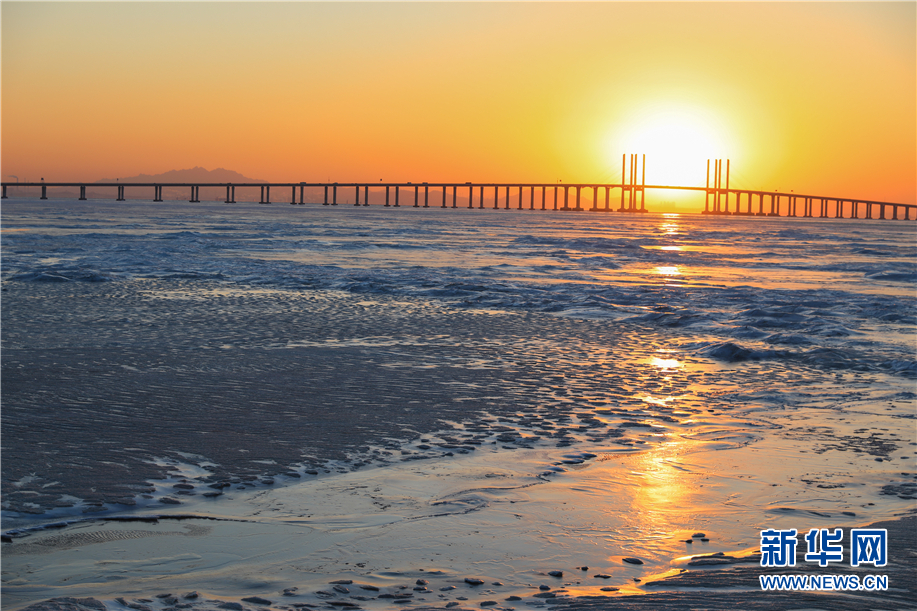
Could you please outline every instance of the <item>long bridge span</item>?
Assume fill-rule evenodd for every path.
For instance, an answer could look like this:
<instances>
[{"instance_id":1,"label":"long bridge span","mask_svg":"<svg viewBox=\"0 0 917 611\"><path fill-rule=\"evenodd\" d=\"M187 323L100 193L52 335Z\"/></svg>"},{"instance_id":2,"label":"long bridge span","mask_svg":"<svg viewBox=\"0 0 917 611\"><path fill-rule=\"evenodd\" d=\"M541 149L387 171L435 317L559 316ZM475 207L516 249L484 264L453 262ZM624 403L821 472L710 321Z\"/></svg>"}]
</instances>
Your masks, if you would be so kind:
<instances>
[{"instance_id":1,"label":"long bridge span","mask_svg":"<svg viewBox=\"0 0 917 611\"><path fill-rule=\"evenodd\" d=\"M79 188L79 200L86 200L87 189L117 189L117 201L125 201L126 189L153 189L153 202L163 202L163 188L189 188L190 202L200 202L200 187L225 189L225 204L236 203L236 189L260 189L260 204L272 204L271 192L288 190L290 205L305 205L305 189L317 189L324 195L321 205L336 206L344 193L353 193L353 206L369 206L371 192L377 200L373 203L386 207L444 208L540 210L645 213L645 193L649 190L679 190L705 193L705 207L701 214L716 215L897 220L917 220L917 205L840 197L728 188L728 165L725 186L722 181L722 162L717 159L712 182L708 166L707 186L646 185L644 180L637 181L635 154L625 183L542 183L364 182L342 183L335 182L255 183L168 183L2 182L2 198L6 200L8 187L41 187L41 200L47 199L48 188ZM620 190L620 198L612 202L612 192ZM591 207L584 196L591 190Z\"/></svg>"}]
</instances>

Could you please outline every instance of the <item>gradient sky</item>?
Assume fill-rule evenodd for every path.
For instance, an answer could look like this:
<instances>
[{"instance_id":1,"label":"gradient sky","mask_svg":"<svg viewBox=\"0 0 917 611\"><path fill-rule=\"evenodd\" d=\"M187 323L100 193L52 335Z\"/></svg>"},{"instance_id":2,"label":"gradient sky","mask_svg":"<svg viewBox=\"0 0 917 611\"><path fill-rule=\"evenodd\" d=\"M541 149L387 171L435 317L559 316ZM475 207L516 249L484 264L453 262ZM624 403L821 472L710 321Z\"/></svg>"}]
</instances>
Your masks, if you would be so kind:
<instances>
[{"instance_id":1,"label":"gradient sky","mask_svg":"<svg viewBox=\"0 0 917 611\"><path fill-rule=\"evenodd\" d=\"M3 179L95 180L201 166L236 170L249 177L275 181L620 181L622 153L647 153L647 183L704 185L707 157L731 158L731 186L912 203L917 191L917 3L143 3L4 3L0 4L2 23L1 156Z\"/></svg>"}]
</instances>

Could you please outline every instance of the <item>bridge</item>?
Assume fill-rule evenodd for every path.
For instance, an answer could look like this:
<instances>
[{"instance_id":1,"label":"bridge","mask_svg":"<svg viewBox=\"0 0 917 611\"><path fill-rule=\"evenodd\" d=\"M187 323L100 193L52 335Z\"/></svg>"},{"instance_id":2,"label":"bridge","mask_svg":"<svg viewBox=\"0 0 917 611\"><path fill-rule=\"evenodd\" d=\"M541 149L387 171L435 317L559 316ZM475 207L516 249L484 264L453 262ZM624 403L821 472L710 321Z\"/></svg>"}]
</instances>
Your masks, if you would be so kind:
<instances>
[{"instance_id":1,"label":"bridge","mask_svg":"<svg viewBox=\"0 0 917 611\"><path fill-rule=\"evenodd\" d=\"M260 189L260 204L271 204L271 190L290 189L290 205L305 205L304 189L317 189L324 194L322 205L337 206L343 193L353 192L354 206L369 206L371 191L381 203L385 207L457 208L460 196L465 209L501 209L646 213L645 194L647 190L679 190L705 193L705 207L701 214L715 215L896 220L917 220L917 205L828 196L729 188L729 160L723 184L722 160L716 160L711 181L709 160L706 187L645 184L645 158L641 178L638 182L636 155L632 155L629 170L622 159L622 175L627 177L620 183L504 183L402 182L235 183L164 183L2 182L2 199L8 198L7 187L41 187L41 200L46 200L49 188L80 188L79 200L86 200L87 187L98 189L112 188L117 190L117 201L125 201L125 189L153 189L153 202L162 202L164 188L190 188L190 202L200 202L200 187L225 189L225 204L235 203L236 189ZM611 193L620 190L620 204L611 204ZM584 197L591 190L591 206L583 207ZM401 199L405 190L407 199Z\"/></svg>"}]
</instances>

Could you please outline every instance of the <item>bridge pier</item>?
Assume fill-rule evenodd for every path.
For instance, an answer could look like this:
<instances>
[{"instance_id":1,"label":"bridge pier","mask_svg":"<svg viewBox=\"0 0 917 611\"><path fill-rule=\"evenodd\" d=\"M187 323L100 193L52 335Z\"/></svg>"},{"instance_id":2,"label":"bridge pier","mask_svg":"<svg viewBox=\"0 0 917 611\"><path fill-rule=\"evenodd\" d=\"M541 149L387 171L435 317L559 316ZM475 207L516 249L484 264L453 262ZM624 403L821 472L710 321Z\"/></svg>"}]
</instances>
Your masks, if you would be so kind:
<instances>
[{"instance_id":1,"label":"bridge pier","mask_svg":"<svg viewBox=\"0 0 917 611\"><path fill-rule=\"evenodd\" d=\"M296 186L294 185L295 186L291 186L291 200L290 204L292 205L296 205L297 204L296 199Z\"/></svg>"},{"instance_id":2,"label":"bridge pier","mask_svg":"<svg viewBox=\"0 0 917 611\"><path fill-rule=\"evenodd\" d=\"M580 211L582 210L581 205L581 190L580 186L576 186L576 205L575 209L576 211Z\"/></svg>"},{"instance_id":3,"label":"bridge pier","mask_svg":"<svg viewBox=\"0 0 917 611\"><path fill-rule=\"evenodd\" d=\"M499 198L499 187L495 185L494 198L494 210L498 210ZM483 207L483 196L481 199L481 204Z\"/></svg>"},{"instance_id":4,"label":"bridge pier","mask_svg":"<svg viewBox=\"0 0 917 611\"><path fill-rule=\"evenodd\" d=\"M482 185L479 189L479 209L484 209L484 203L485 199L484 186ZM472 189L471 188L470 192L474 190Z\"/></svg>"},{"instance_id":5,"label":"bridge pier","mask_svg":"<svg viewBox=\"0 0 917 611\"><path fill-rule=\"evenodd\" d=\"M226 195L224 203L231 203L230 197L230 193L231 189L230 185L226 185Z\"/></svg>"},{"instance_id":6,"label":"bridge pier","mask_svg":"<svg viewBox=\"0 0 917 611\"><path fill-rule=\"evenodd\" d=\"M358 184L355 188L355 202L354 206L360 206L360 187Z\"/></svg>"},{"instance_id":7,"label":"bridge pier","mask_svg":"<svg viewBox=\"0 0 917 611\"><path fill-rule=\"evenodd\" d=\"M270 204L270 185L261 185L261 197L260 204Z\"/></svg>"},{"instance_id":8,"label":"bridge pier","mask_svg":"<svg viewBox=\"0 0 917 611\"><path fill-rule=\"evenodd\" d=\"M44 185L41 186L42 193L40 199L43 200L47 200L46 189L48 188ZM119 193L120 195L120 191L121 187L119 187Z\"/></svg>"},{"instance_id":9,"label":"bridge pier","mask_svg":"<svg viewBox=\"0 0 917 611\"><path fill-rule=\"evenodd\" d=\"M453 184L452 199L452 207L454 210L457 206L457 186Z\"/></svg>"},{"instance_id":10,"label":"bridge pier","mask_svg":"<svg viewBox=\"0 0 917 611\"><path fill-rule=\"evenodd\" d=\"M569 205L568 207L569 199L569 187L565 185L563 188L564 190L564 200L563 205L564 203L562 210L569 210Z\"/></svg>"},{"instance_id":11,"label":"bridge pier","mask_svg":"<svg viewBox=\"0 0 917 611\"><path fill-rule=\"evenodd\" d=\"M523 187L520 185L518 188L518 210L522 210L523 208Z\"/></svg>"},{"instance_id":12,"label":"bridge pier","mask_svg":"<svg viewBox=\"0 0 917 611\"><path fill-rule=\"evenodd\" d=\"M334 183L332 187L332 200L331 205L334 206L338 205L337 202L337 183Z\"/></svg>"},{"instance_id":13,"label":"bridge pier","mask_svg":"<svg viewBox=\"0 0 917 611\"><path fill-rule=\"evenodd\" d=\"M414 203L413 207L419 207L419 185L414 185Z\"/></svg>"},{"instance_id":14,"label":"bridge pier","mask_svg":"<svg viewBox=\"0 0 917 611\"><path fill-rule=\"evenodd\" d=\"M389 201L390 199L390 186L386 184L385 190L386 188L385 195L385 202L384 207L390 207Z\"/></svg>"},{"instance_id":15,"label":"bridge pier","mask_svg":"<svg viewBox=\"0 0 917 611\"><path fill-rule=\"evenodd\" d=\"M425 195L424 204L423 208L428 208L429 206L429 187L427 183L424 183L424 191Z\"/></svg>"},{"instance_id":16,"label":"bridge pier","mask_svg":"<svg viewBox=\"0 0 917 611\"><path fill-rule=\"evenodd\" d=\"M505 208L507 211L510 207L510 187L506 185L505 192Z\"/></svg>"},{"instance_id":17,"label":"bridge pier","mask_svg":"<svg viewBox=\"0 0 917 611\"><path fill-rule=\"evenodd\" d=\"M530 210L534 210L534 204L535 186L531 186L530 189Z\"/></svg>"},{"instance_id":18,"label":"bridge pier","mask_svg":"<svg viewBox=\"0 0 917 611\"><path fill-rule=\"evenodd\" d=\"M84 202L87 198L86 197L86 186L81 184L80 189L80 195L79 200ZM3 197L5 198L6 197L5 192L5 186L3 189L4 193Z\"/></svg>"},{"instance_id":19,"label":"bridge pier","mask_svg":"<svg viewBox=\"0 0 917 611\"><path fill-rule=\"evenodd\" d=\"M0 196L0 199L6 199L8 198L7 193L7 185L2 185L2 196Z\"/></svg>"},{"instance_id":20,"label":"bridge pier","mask_svg":"<svg viewBox=\"0 0 917 611\"><path fill-rule=\"evenodd\" d=\"M369 190L368 185L364 185L364 201L363 206L365 207L370 205L369 202Z\"/></svg>"},{"instance_id":21,"label":"bridge pier","mask_svg":"<svg viewBox=\"0 0 917 611\"><path fill-rule=\"evenodd\" d=\"M299 205L304 205L304 185L301 183L299 187L300 189Z\"/></svg>"},{"instance_id":22,"label":"bridge pier","mask_svg":"<svg viewBox=\"0 0 917 611\"><path fill-rule=\"evenodd\" d=\"M399 184L394 186L395 200L394 207L400 207L399 203L400 195L400 188Z\"/></svg>"},{"instance_id":23,"label":"bridge pier","mask_svg":"<svg viewBox=\"0 0 917 611\"><path fill-rule=\"evenodd\" d=\"M546 208L546 187L542 185L541 190L541 196L542 194L541 203L541 210L545 210Z\"/></svg>"},{"instance_id":24,"label":"bridge pier","mask_svg":"<svg viewBox=\"0 0 917 611\"><path fill-rule=\"evenodd\" d=\"M447 207L446 200L447 195L446 193L447 189L446 185L442 185L442 203L441 207L445 209Z\"/></svg>"}]
</instances>

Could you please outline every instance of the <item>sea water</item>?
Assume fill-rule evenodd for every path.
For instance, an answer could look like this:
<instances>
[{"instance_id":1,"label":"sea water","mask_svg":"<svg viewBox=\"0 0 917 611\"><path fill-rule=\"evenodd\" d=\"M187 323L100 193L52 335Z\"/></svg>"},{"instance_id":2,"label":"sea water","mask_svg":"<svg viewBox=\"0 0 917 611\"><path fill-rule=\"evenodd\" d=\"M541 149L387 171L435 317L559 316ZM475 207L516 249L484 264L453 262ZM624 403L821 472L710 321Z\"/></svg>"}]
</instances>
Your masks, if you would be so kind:
<instances>
[{"instance_id":1,"label":"sea water","mask_svg":"<svg viewBox=\"0 0 917 611\"><path fill-rule=\"evenodd\" d=\"M35 303L51 299L64 314L3 306L5 351L92 342L67 323L67 310L103 286L111 316L94 318L91 334L107 338L160 317L201 337L157 336L164 346L201 341L200 350L321 351L379 359L381 368L444 388L439 394L472 410L451 409L434 422L408 420L402 432L327 456L280 465L274 456L251 459L271 476L222 490L222 497L175 496L172 485L190 481L200 490L219 458L177 442L170 455L150 458L165 475L127 505L89 503L30 473L16 473L5 490L3 527L15 541L4 545L4 607L58 595L94 595L104 599L186 588L229 598L253 594L277 599L283 589L298 587L296 601L348 599L325 584L338 578L390 589L424 578L433 584L408 604L439 604L457 593L438 590L472 575L503 584L475 598L525 594L543 582L576 595L612 586L625 593L639 591L634 581L678 567L682 555L754 549L760 529L857 524L893 517L912 508L914 492L914 406L917 252L912 223L898 222L570 212L152 202L6 200L2 212L3 290L31 292ZM40 409L42 380L4 368L4 435L29 428L14 417ZM245 310L250 322L299 309L325 317L334 333L303 332L294 326L231 328L218 319ZM107 516L196 516L195 520L139 526L97 520ZM26 500L46 485L62 499L54 510ZM370 403L385 401L357 388L349 396ZM119 383L97 373L109 399ZM51 523L70 525L53 536L39 528ZM143 307L118 309L124 295ZM399 405L417 400L404 385ZM550 570L564 570L566 577L551 582ZM465 342L464 328L484 329ZM458 368L484 377L461 378Z\"/></svg>"}]
</instances>

